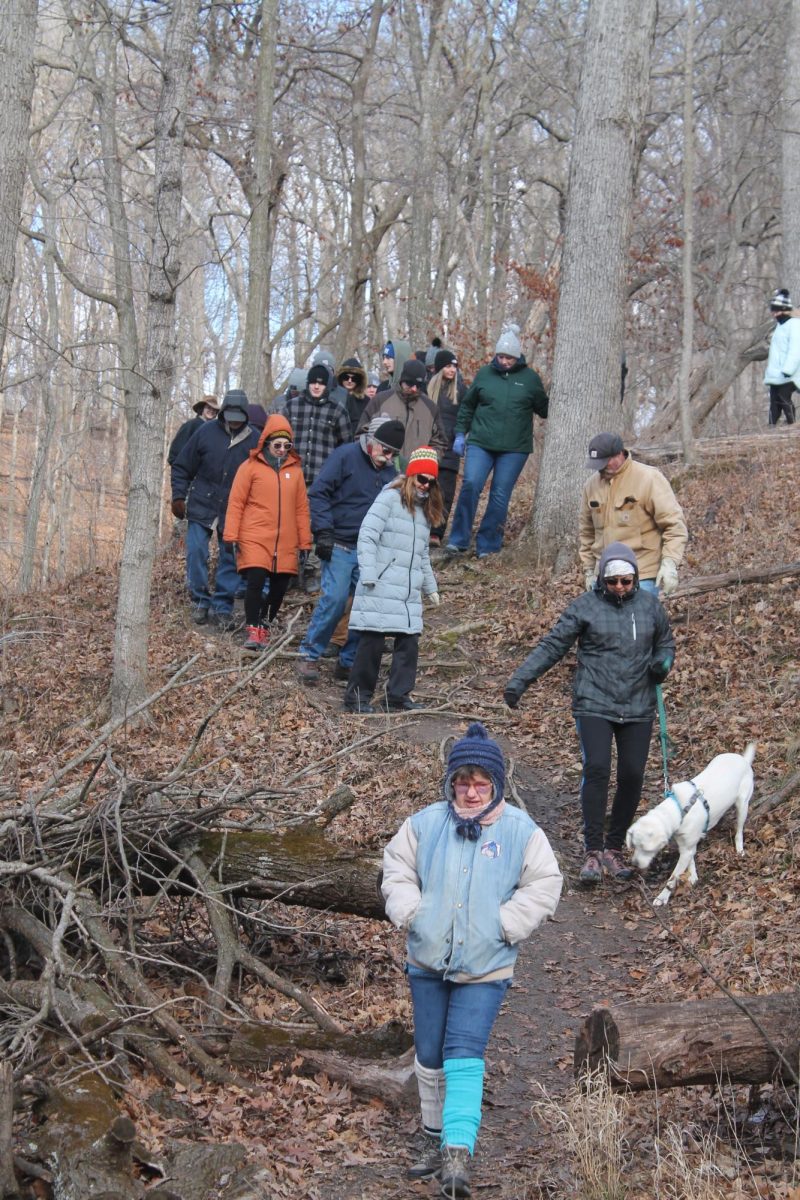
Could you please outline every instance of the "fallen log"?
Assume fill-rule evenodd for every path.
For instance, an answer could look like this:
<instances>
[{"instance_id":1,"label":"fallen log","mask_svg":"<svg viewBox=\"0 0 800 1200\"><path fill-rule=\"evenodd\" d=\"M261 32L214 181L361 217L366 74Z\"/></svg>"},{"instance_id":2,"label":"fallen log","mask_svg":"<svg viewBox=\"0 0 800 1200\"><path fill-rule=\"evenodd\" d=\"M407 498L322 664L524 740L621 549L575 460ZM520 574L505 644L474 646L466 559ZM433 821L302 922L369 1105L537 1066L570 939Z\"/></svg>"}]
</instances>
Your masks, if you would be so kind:
<instances>
[{"instance_id":1,"label":"fallen log","mask_svg":"<svg viewBox=\"0 0 800 1200\"><path fill-rule=\"evenodd\" d=\"M575 1038L574 1065L576 1079L590 1070L606 1069L613 1088L633 1091L722 1082L765 1083L777 1078L787 1081L795 1080L800 1053L800 991L770 995L735 997L753 1018L725 997L660 1004L623 1004L609 1008L597 1008L584 1018Z\"/></svg>"},{"instance_id":2,"label":"fallen log","mask_svg":"<svg viewBox=\"0 0 800 1200\"><path fill-rule=\"evenodd\" d=\"M252 831L203 833L190 849L200 857L222 888L235 894L258 899L279 899L282 903L303 905L318 910L330 910L382 920L386 919L382 900L377 892L377 882L382 860L377 856L339 848L319 831L304 826L301 830L293 830L282 833Z\"/></svg>"},{"instance_id":3,"label":"fallen log","mask_svg":"<svg viewBox=\"0 0 800 1200\"><path fill-rule=\"evenodd\" d=\"M695 576L680 587L667 599L672 600L702 594L725 587L758 582L768 582L800 574L800 562L793 562L772 567L760 567L743 569L707 576Z\"/></svg>"}]
</instances>

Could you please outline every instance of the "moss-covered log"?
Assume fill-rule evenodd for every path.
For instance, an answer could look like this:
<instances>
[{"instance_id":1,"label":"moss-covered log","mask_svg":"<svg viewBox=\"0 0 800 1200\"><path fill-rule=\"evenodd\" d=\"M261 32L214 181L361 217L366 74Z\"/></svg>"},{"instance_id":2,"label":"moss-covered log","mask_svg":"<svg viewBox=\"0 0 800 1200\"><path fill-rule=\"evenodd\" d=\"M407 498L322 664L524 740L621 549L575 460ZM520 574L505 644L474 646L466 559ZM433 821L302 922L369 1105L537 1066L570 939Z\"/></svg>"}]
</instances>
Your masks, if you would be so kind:
<instances>
[{"instance_id":1,"label":"moss-covered log","mask_svg":"<svg viewBox=\"0 0 800 1200\"><path fill-rule=\"evenodd\" d=\"M278 899L287 904L297 904L321 910L330 910L378 919L386 919L377 884L381 863L377 856L340 849L318 830L305 826L300 829L279 833L255 831L219 832L209 831L193 842L191 850L202 859L213 876L224 888L251 898Z\"/></svg>"}]
</instances>

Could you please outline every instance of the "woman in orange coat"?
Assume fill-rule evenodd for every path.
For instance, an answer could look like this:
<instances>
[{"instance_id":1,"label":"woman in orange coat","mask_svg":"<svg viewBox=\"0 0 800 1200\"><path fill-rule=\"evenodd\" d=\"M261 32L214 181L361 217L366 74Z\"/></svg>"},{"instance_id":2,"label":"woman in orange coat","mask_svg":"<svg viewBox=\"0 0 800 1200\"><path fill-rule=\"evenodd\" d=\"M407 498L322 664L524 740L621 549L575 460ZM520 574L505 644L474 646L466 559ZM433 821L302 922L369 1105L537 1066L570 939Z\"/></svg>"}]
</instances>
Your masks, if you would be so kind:
<instances>
[{"instance_id":1,"label":"woman in orange coat","mask_svg":"<svg viewBox=\"0 0 800 1200\"><path fill-rule=\"evenodd\" d=\"M311 549L312 541L308 500L299 456L293 451L291 426L284 416L273 414L268 418L257 446L237 471L228 501L223 540L237 546L237 569L246 581L245 604L246 633L245 650L263 650L269 642L269 622L273 621L280 607L292 576L298 573L298 552ZM262 597L266 580L270 582L268 598Z\"/></svg>"}]
</instances>

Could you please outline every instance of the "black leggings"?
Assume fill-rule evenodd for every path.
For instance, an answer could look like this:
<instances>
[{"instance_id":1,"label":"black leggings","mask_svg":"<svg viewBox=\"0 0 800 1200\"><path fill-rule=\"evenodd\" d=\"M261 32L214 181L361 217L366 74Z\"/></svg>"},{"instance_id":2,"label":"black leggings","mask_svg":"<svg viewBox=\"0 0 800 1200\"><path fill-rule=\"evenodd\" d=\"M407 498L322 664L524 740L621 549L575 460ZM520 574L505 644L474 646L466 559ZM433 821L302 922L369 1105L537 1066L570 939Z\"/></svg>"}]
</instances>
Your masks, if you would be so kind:
<instances>
[{"instance_id":1,"label":"black leggings","mask_svg":"<svg viewBox=\"0 0 800 1200\"><path fill-rule=\"evenodd\" d=\"M652 720L639 722L615 722L599 717L580 716L575 718L583 762L581 793L585 848L587 852L603 850L604 826L610 780L612 738L617 742L617 782L605 846L609 849L622 850L625 837L640 801L653 724Z\"/></svg>"},{"instance_id":2,"label":"black leggings","mask_svg":"<svg viewBox=\"0 0 800 1200\"><path fill-rule=\"evenodd\" d=\"M288 573L275 573L261 567L245 568L241 573L246 578L246 588L244 600L245 618L247 626L258 626L266 619L273 621L280 608L293 575ZM263 596L264 584L269 578L269 592L267 597Z\"/></svg>"}]
</instances>

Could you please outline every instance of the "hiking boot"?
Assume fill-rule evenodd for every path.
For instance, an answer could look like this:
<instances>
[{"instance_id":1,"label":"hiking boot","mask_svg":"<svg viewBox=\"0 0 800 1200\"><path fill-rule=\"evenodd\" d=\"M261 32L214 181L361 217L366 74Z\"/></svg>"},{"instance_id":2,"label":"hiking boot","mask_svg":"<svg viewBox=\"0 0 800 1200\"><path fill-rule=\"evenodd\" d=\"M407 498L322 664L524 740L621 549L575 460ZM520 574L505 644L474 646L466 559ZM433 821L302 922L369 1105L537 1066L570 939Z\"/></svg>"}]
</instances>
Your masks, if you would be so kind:
<instances>
[{"instance_id":1,"label":"hiking boot","mask_svg":"<svg viewBox=\"0 0 800 1200\"><path fill-rule=\"evenodd\" d=\"M614 849L605 849L602 854L602 866L605 873L609 877L618 881L625 881L630 880L633 876L634 872L632 868L626 865L621 851Z\"/></svg>"},{"instance_id":2,"label":"hiking boot","mask_svg":"<svg viewBox=\"0 0 800 1200\"><path fill-rule=\"evenodd\" d=\"M341 647L331 641L323 652L322 657L329 659L337 658Z\"/></svg>"},{"instance_id":3,"label":"hiking boot","mask_svg":"<svg viewBox=\"0 0 800 1200\"><path fill-rule=\"evenodd\" d=\"M432 1135L422 1131L414 1140L412 1148L413 1161L406 1170L406 1178L413 1180L418 1180L436 1176L442 1167L442 1154L439 1134Z\"/></svg>"},{"instance_id":4,"label":"hiking boot","mask_svg":"<svg viewBox=\"0 0 800 1200\"><path fill-rule=\"evenodd\" d=\"M208 613L208 623L221 632L228 633L234 632L240 627L240 623L236 618L232 612L219 612L215 610Z\"/></svg>"},{"instance_id":5,"label":"hiking boot","mask_svg":"<svg viewBox=\"0 0 800 1200\"><path fill-rule=\"evenodd\" d=\"M257 652L266 649L269 642L269 630L260 625L256 626L247 625L246 628L246 639L243 645L243 650Z\"/></svg>"},{"instance_id":6,"label":"hiking boot","mask_svg":"<svg viewBox=\"0 0 800 1200\"><path fill-rule=\"evenodd\" d=\"M368 714L376 712L374 706L365 700L357 699L350 701L345 701L342 708L345 712L357 714Z\"/></svg>"},{"instance_id":7,"label":"hiking boot","mask_svg":"<svg viewBox=\"0 0 800 1200\"><path fill-rule=\"evenodd\" d=\"M381 702L380 707L388 712L399 712L412 711L421 709L425 706L412 700L409 696L398 699L386 698Z\"/></svg>"},{"instance_id":8,"label":"hiking boot","mask_svg":"<svg viewBox=\"0 0 800 1200\"><path fill-rule=\"evenodd\" d=\"M304 657L300 657L297 666L297 675L304 684L310 685L318 682L320 677L319 667L316 660L312 660Z\"/></svg>"},{"instance_id":9,"label":"hiking boot","mask_svg":"<svg viewBox=\"0 0 800 1200\"><path fill-rule=\"evenodd\" d=\"M194 623L198 625L203 625L207 623L209 619L209 611L207 606L196 605L192 610L191 616Z\"/></svg>"},{"instance_id":10,"label":"hiking boot","mask_svg":"<svg viewBox=\"0 0 800 1200\"><path fill-rule=\"evenodd\" d=\"M347 681L349 678L351 668L337 661L334 668L334 680Z\"/></svg>"},{"instance_id":11,"label":"hiking boot","mask_svg":"<svg viewBox=\"0 0 800 1200\"><path fill-rule=\"evenodd\" d=\"M594 885L601 881L603 873L603 867L602 862L603 852L598 851L588 852L579 874L579 879L582 883Z\"/></svg>"},{"instance_id":12,"label":"hiking boot","mask_svg":"<svg viewBox=\"0 0 800 1200\"><path fill-rule=\"evenodd\" d=\"M470 1155L467 1147L445 1145L442 1149L442 1164L439 1177L441 1195L449 1199L469 1197L471 1194L469 1179L470 1173Z\"/></svg>"},{"instance_id":13,"label":"hiking boot","mask_svg":"<svg viewBox=\"0 0 800 1200\"><path fill-rule=\"evenodd\" d=\"M445 561L453 560L468 553L467 550L456 546L451 543L447 543L444 547L442 553Z\"/></svg>"}]
</instances>

